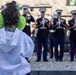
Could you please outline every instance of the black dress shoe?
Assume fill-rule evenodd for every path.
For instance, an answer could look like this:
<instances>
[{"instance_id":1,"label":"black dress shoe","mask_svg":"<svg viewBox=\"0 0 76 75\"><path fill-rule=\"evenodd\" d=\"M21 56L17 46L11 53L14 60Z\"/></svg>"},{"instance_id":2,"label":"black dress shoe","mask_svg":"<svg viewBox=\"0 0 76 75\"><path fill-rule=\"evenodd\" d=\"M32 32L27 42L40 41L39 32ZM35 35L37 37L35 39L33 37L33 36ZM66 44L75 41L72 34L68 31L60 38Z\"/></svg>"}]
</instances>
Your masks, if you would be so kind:
<instances>
[{"instance_id":1,"label":"black dress shoe","mask_svg":"<svg viewBox=\"0 0 76 75\"><path fill-rule=\"evenodd\" d=\"M42 61L47 62L49 61L46 59Z\"/></svg>"},{"instance_id":2,"label":"black dress shoe","mask_svg":"<svg viewBox=\"0 0 76 75\"><path fill-rule=\"evenodd\" d=\"M50 56L50 58L53 58L53 56Z\"/></svg>"},{"instance_id":3,"label":"black dress shoe","mask_svg":"<svg viewBox=\"0 0 76 75\"><path fill-rule=\"evenodd\" d=\"M73 62L75 60L70 60L70 62Z\"/></svg>"},{"instance_id":4,"label":"black dress shoe","mask_svg":"<svg viewBox=\"0 0 76 75\"><path fill-rule=\"evenodd\" d=\"M40 62L42 60L36 60L36 62Z\"/></svg>"},{"instance_id":5,"label":"black dress shoe","mask_svg":"<svg viewBox=\"0 0 76 75\"><path fill-rule=\"evenodd\" d=\"M62 62L64 60L60 59L58 60Z\"/></svg>"},{"instance_id":6,"label":"black dress shoe","mask_svg":"<svg viewBox=\"0 0 76 75\"><path fill-rule=\"evenodd\" d=\"M56 62L58 62L58 59L56 59Z\"/></svg>"}]
</instances>

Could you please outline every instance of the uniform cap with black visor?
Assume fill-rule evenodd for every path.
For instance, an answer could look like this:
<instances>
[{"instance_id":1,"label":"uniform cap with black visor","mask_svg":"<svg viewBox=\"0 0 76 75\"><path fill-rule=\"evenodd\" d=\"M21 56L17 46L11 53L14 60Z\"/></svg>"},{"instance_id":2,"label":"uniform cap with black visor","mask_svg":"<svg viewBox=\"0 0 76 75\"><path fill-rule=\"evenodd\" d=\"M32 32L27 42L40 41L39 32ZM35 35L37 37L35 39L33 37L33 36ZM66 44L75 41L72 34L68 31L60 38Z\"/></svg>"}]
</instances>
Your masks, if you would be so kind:
<instances>
[{"instance_id":1,"label":"uniform cap with black visor","mask_svg":"<svg viewBox=\"0 0 76 75\"><path fill-rule=\"evenodd\" d=\"M46 8L42 7L38 10L42 13L45 13L46 12Z\"/></svg>"},{"instance_id":2,"label":"uniform cap with black visor","mask_svg":"<svg viewBox=\"0 0 76 75\"><path fill-rule=\"evenodd\" d=\"M29 9L29 6L28 5L24 5L21 7L25 10Z\"/></svg>"},{"instance_id":3,"label":"uniform cap with black visor","mask_svg":"<svg viewBox=\"0 0 76 75\"><path fill-rule=\"evenodd\" d=\"M46 10L46 8L42 7L38 10L41 12L41 16L44 17Z\"/></svg>"},{"instance_id":4,"label":"uniform cap with black visor","mask_svg":"<svg viewBox=\"0 0 76 75\"><path fill-rule=\"evenodd\" d=\"M76 10L72 10L70 13L73 15L76 15Z\"/></svg>"},{"instance_id":5,"label":"uniform cap with black visor","mask_svg":"<svg viewBox=\"0 0 76 75\"><path fill-rule=\"evenodd\" d=\"M24 15L27 15L25 14L30 15L29 8L29 6L28 5L24 5L22 6L24 13Z\"/></svg>"},{"instance_id":6,"label":"uniform cap with black visor","mask_svg":"<svg viewBox=\"0 0 76 75\"><path fill-rule=\"evenodd\" d=\"M58 9L56 11L57 14L61 14L63 11L64 10Z\"/></svg>"},{"instance_id":7,"label":"uniform cap with black visor","mask_svg":"<svg viewBox=\"0 0 76 75\"><path fill-rule=\"evenodd\" d=\"M61 17L61 15L63 11L64 10L58 9L56 10L57 16L57 17Z\"/></svg>"},{"instance_id":8,"label":"uniform cap with black visor","mask_svg":"<svg viewBox=\"0 0 76 75\"><path fill-rule=\"evenodd\" d=\"M52 16L53 19L57 18L57 15L55 14L53 15Z\"/></svg>"},{"instance_id":9,"label":"uniform cap with black visor","mask_svg":"<svg viewBox=\"0 0 76 75\"><path fill-rule=\"evenodd\" d=\"M76 18L76 10L73 10L69 13L71 13L73 18Z\"/></svg>"}]
</instances>

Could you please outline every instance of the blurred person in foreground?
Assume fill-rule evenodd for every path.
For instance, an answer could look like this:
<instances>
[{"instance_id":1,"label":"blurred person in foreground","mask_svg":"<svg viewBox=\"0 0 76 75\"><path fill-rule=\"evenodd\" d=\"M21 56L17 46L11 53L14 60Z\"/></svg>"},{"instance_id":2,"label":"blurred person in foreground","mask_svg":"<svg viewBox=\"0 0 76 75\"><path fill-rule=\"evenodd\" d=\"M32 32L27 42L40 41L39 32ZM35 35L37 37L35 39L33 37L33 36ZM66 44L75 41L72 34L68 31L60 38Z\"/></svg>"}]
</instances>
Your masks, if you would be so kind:
<instances>
[{"instance_id":1,"label":"blurred person in foreground","mask_svg":"<svg viewBox=\"0 0 76 75\"><path fill-rule=\"evenodd\" d=\"M30 75L31 70L30 67L29 63L26 61L25 57L31 57L33 53L34 47L34 46L33 42L29 36L17 28L18 23L19 19L19 12L16 8L16 2L14 5L13 1L11 2L6 4L6 6L4 10L5 10L3 16L4 22L4 26L1 30L0 28L0 75L10 75L8 74L13 75Z\"/></svg>"}]
</instances>

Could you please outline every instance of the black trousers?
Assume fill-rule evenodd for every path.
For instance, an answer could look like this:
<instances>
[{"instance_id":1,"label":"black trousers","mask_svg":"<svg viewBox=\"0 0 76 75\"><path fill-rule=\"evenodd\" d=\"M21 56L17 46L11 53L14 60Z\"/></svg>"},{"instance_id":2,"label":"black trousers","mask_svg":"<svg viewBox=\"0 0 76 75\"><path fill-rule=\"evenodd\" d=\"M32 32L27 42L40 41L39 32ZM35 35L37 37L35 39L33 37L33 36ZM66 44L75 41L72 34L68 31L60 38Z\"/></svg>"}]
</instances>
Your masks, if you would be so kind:
<instances>
[{"instance_id":1,"label":"black trousers","mask_svg":"<svg viewBox=\"0 0 76 75\"><path fill-rule=\"evenodd\" d=\"M28 26L26 25L23 31L24 32L29 36L31 36L31 33L30 26Z\"/></svg>"}]
</instances>

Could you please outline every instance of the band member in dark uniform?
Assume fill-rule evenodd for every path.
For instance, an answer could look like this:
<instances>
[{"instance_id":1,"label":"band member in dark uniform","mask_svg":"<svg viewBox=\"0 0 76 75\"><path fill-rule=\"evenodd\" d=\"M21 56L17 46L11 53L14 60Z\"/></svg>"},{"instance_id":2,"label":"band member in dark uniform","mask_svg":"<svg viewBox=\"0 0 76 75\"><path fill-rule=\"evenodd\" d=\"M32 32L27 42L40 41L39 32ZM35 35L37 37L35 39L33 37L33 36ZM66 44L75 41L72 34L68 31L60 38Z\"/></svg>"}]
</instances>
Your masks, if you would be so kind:
<instances>
[{"instance_id":1,"label":"band member in dark uniform","mask_svg":"<svg viewBox=\"0 0 76 75\"><path fill-rule=\"evenodd\" d=\"M24 32L29 36L31 36L31 30L30 26L31 22L35 22L35 20L29 11L29 6L25 5L21 8L23 8L23 15L26 19L26 25L23 31ZM27 61L29 62L28 58L26 56Z\"/></svg>"},{"instance_id":2,"label":"band member in dark uniform","mask_svg":"<svg viewBox=\"0 0 76 75\"><path fill-rule=\"evenodd\" d=\"M64 42L65 36L64 31L64 27L66 27L66 23L65 19L63 19L61 18L61 14L62 10L58 9L60 10L56 10L57 14L57 19L54 20L53 23L54 21L54 26L53 26L55 29L55 37L54 41L55 51L55 57L56 61L62 61L63 60L64 46ZM60 45L60 52L58 52L58 45Z\"/></svg>"},{"instance_id":3,"label":"band member in dark uniform","mask_svg":"<svg viewBox=\"0 0 76 75\"><path fill-rule=\"evenodd\" d=\"M70 38L69 36L70 40L70 61L74 61L74 57L76 46L76 10L72 10L74 11L71 11L72 15L72 19L68 21L70 33Z\"/></svg>"},{"instance_id":4,"label":"band member in dark uniform","mask_svg":"<svg viewBox=\"0 0 76 75\"><path fill-rule=\"evenodd\" d=\"M35 20L31 14L28 9L29 9L29 6L25 5L23 7L23 15L26 19L26 23L27 21L26 25L27 24L24 29L23 31L28 35L31 36L31 32L30 25L31 22L35 22Z\"/></svg>"},{"instance_id":5,"label":"band member in dark uniform","mask_svg":"<svg viewBox=\"0 0 76 75\"><path fill-rule=\"evenodd\" d=\"M37 38L38 28L36 26L36 21L32 26L32 28L34 28L33 32L32 32L34 39L33 38L35 45L35 49L37 55L38 44L37 46L38 42L37 44ZM38 18L41 18L41 13L39 11L38 16Z\"/></svg>"},{"instance_id":6,"label":"band member in dark uniform","mask_svg":"<svg viewBox=\"0 0 76 75\"><path fill-rule=\"evenodd\" d=\"M49 20L48 19L44 17L46 9L44 8L40 8L41 16L41 18L38 18L37 21L37 25L36 26L38 29L37 37L38 41L38 45L37 58L37 62L41 61L41 57L42 49L42 45L44 47L43 54L43 61L46 62L48 61L47 58L48 44L48 34Z\"/></svg>"},{"instance_id":7,"label":"band member in dark uniform","mask_svg":"<svg viewBox=\"0 0 76 75\"><path fill-rule=\"evenodd\" d=\"M51 20L50 21L50 26L49 33L50 31L49 35L50 45L50 58L53 58L54 44L54 37L55 31L53 27L53 19L54 21L57 17L57 15L53 15Z\"/></svg>"}]
</instances>

